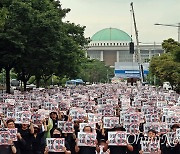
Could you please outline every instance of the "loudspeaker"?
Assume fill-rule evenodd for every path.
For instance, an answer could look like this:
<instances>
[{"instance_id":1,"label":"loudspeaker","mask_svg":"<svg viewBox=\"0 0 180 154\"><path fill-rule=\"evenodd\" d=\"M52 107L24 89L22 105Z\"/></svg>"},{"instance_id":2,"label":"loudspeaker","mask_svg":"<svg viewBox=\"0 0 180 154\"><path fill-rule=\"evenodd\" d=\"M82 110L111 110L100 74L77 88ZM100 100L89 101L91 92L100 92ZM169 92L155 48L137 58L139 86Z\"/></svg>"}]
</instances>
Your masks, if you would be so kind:
<instances>
[{"instance_id":1,"label":"loudspeaker","mask_svg":"<svg viewBox=\"0 0 180 154\"><path fill-rule=\"evenodd\" d=\"M132 42L129 43L129 48L130 54L134 54L134 43Z\"/></svg>"}]
</instances>

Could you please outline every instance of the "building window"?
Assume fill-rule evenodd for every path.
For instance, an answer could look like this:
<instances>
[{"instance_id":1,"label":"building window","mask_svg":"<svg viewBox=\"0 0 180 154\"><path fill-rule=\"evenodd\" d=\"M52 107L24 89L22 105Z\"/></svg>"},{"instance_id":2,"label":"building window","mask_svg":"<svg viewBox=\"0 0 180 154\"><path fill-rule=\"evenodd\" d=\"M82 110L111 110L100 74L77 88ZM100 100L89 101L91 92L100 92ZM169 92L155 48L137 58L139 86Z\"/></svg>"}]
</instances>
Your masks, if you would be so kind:
<instances>
[{"instance_id":1,"label":"building window","mask_svg":"<svg viewBox=\"0 0 180 154\"><path fill-rule=\"evenodd\" d=\"M99 42L98 45L99 47Z\"/></svg>"},{"instance_id":2,"label":"building window","mask_svg":"<svg viewBox=\"0 0 180 154\"><path fill-rule=\"evenodd\" d=\"M112 46L112 43L110 43L110 46Z\"/></svg>"},{"instance_id":3,"label":"building window","mask_svg":"<svg viewBox=\"0 0 180 154\"><path fill-rule=\"evenodd\" d=\"M107 47L109 44L110 43L107 43Z\"/></svg>"},{"instance_id":4,"label":"building window","mask_svg":"<svg viewBox=\"0 0 180 154\"><path fill-rule=\"evenodd\" d=\"M121 47L121 42L120 45Z\"/></svg>"},{"instance_id":5,"label":"building window","mask_svg":"<svg viewBox=\"0 0 180 154\"><path fill-rule=\"evenodd\" d=\"M104 45L105 47L105 42Z\"/></svg>"},{"instance_id":6,"label":"building window","mask_svg":"<svg viewBox=\"0 0 180 154\"><path fill-rule=\"evenodd\" d=\"M118 47L118 42L117 45Z\"/></svg>"},{"instance_id":7,"label":"building window","mask_svg":"<svg viewBox=\"0 0 180 154\"><path fill-rule=\"evenodd\" d=\"M101 45L102 47L102 42Z\"/></svg>"},{"instance_id":8,"label":"building window","mask_svg":"<svg viewBox=\"0 0 180 154\"><path fill-rule=\"evenodd\" d=\"M115 42L114 45L115 47Z\"/></svg>"},{"instance_id":9,"label":"building window","mask_svg":"<svg viewBox=\"0 0 180 154\"><path fill-rule=\"evenodd\" d=\"M124 42L122 45L124 46Z\"/></svg>"}]
</instances>

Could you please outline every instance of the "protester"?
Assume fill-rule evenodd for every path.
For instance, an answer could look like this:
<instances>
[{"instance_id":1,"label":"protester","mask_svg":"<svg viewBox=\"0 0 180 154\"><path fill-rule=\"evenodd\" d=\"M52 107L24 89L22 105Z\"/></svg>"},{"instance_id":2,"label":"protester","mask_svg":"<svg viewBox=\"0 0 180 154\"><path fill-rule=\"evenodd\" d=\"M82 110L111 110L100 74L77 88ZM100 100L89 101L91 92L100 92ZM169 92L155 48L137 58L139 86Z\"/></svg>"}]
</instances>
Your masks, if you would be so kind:
<instances>
[{"instance_id":1,"label":"protester","mask_svg":"<svg viewBox=\"0 0 180 154\"><path fill-rule=\"evenodd\" d=\"M97 140L95 141L96 147L84 146L78 146L78 138L76 141L75 152L81 154L95 154L97 150L98 153L100 150L98 146L98 144ZM83 132L88 133L93 133L93 131L91 127L89 126L85 126L83 130Z\"/></svg>"},{"instance_id":2,"label":"protester","mask_svg":"<svg viewBox=\"0 0 180 154\"><path fill-rule=\"evenodd\" d=\"M33 125L34 127L34 132L32 140L32 144L33 154L42 154L44 153L44 149L46 145L44 135L47 130L46 122L43 120L42 123L42 125Z\"/></svg>"},{"instance_id":3,"label":"protester","mask_svg":"<svg viewBox=\"0 0 180 154\"><path fill-rule=\"evenodd\" d=\"M108 149L108 145L104 139L101 139L98 144L99 152L96 151L97 154L110 154L110 149Z\"/></svg>"},{"instance_id":4,"label":"protester","mask_svg":"<svg viewBox=\"0 0 180 154\"><path fill-rule=\"evenodd\" d=\"M22 147L26 146L26 142L25 141L22 137L20 133L17 133L17 141L14 141L13 144L16 148L16 152L17 154L21 154L20 149ZM13 119L8 119L6 123L7 128L10 129L18 129L16 128L15 128L15 124Z\"/></svg>"},{"instance_id":5,"label":"protester","mask_svg":"<svg viewBox=\"0 0 180 154\"><path fill-rule=\"evenodd\" d=\"M140 149L142 149L138 152L141 154L148 152L151 153L157 154L161 154L160 146L161 144L160 139L157 135L157 132L155 130L151 129L148 131L148 136L144 136L143 140L142 137L140 142L146 142L147 142L148 146L145 148L148 148L147 151L142 151L144 150L141 145ZM144 143L140 143L142 144ZM152 145L153 144L155 145ZM151 145L153 146L150 146Z\"/></svg>"},{"instance_id":6,"label":"protester","mask_svg":"<svg viewBox=\"0 0 180 154\"><path fill-rule=\"evenodd\" d=\"M166 154L180 153L180 99L180 95L173 91L165 92L161 89L158 89L151 86L128 86L122 82L118 84L103 84L87 86L82 86L62 88L46 89L42 90L36 89L28 93L22 93L16 90L14 95L4 94L0 94L0 154L9 154L13 153L22 154L50 154L54 153L77 154L120 154L136 154L146 152Z\"/></svg>"},{"instance_id":7,"label":"protester","mask_svg":"<svg viewBox=\"0 0 180 154\"><path fill-rule=\"evenodd\" d=\"M33 144L32 146L33 139L34 129L32 121L29 126L29 124L22 124L18 131L21 135L24 140L25 140L25 144L24 146L20 146L20 149L21 153L28 154L33 154L33 146L32 148Z\"/></svg>"},{"instance_id":8,"label":"protester","mask_svg":"<svg viewBox=\"0 0 180 154\"><path fill-rule=\"evenodd\" d=\"M49 150L47 146L45 149L44 154L55 154L53 153L58 154L71 154L70 148L68 143L69 142L65 141L65 145L66 146L62 147L62 150L65 152L48 152ZM61 130L57 128L53 128L51 131L51 137L54 138L61 138L62 136L62 131Z\"/></svg>"}]
</instances>

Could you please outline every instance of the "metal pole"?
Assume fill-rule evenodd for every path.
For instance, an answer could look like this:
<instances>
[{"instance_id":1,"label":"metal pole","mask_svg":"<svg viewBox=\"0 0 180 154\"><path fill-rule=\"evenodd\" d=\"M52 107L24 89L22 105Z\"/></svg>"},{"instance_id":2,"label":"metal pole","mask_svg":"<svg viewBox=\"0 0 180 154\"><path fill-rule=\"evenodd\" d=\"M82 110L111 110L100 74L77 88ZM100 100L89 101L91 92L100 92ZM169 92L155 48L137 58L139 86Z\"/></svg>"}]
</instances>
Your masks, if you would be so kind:
<instances>
[{"instance_id":1,"label":"metal pole","mask_svg":"<svg viewBox=\"0 0 180 154\"><path fill-rule=\"evenodd\" d=\"M136 54L136 62L142 63L141 62L140 49L139 45L138 32L135 18L134 10L133 6L133 2L131 3L132 11L131 9L132 12L134 24L135 32L136 36L135 34L136 38L137 46L137 52L135 52Z\"/></svg>"},{"instance_id":2,"label":"metal pole","mask_svg":"<svg viewBox=\"0 0 180 154\"><path fill-rule=\"evenodd\" d=\"M139 42L138 36L138 32L136 23L134 10L133 6L133 2L131 2L131 5L130 3L132 10L131 9L133 17L135 31L137 44L137 52L136 50L135 54L136 52L135 57L137 63L138 61L139 67L140 74L141 82L143 82L143 73L141 69L141 64L142 66L141 61L141 56Z\"/></svg>"},{"instance_id":3,"label":"metal pole","mask_svg":"<svg viewBox=\"0 0 180 154\"><path fill-rule=\"evenodd\" d=\"M178 23L178 41L180 44L180 23Z\"/></svg>"},{"instance_id":4,"label":"metal pole","mask_svg":"<svg viewBox=\"0 0 180 154\"><path fill-rule=\"evenodd\" d=\"M161 24L157 23L153 25L167 26L170 27L177 27L178 29L178 41L180 44L180 23L178 23L178 25L165 24Z\"/></svg>"}]
</instances>

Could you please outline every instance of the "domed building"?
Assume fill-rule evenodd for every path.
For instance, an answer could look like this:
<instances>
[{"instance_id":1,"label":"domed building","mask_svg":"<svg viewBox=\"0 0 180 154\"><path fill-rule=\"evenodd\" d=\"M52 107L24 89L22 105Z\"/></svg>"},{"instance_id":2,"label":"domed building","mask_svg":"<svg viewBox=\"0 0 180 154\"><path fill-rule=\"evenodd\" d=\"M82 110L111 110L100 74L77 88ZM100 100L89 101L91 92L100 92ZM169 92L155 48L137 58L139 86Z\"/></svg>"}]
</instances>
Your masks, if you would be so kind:
<instances>
[{"instance_id":1,"label":"domed building","mask_svg":"<svg viewBox=\"0 0 180 154\"><path fill-rule=\"evenodd\" d=\"M97 32L91 37L91 41L88 46L87 52L87 56L89 56L91 60L92 59L97 59L105 62L105 64L115 68L115 76L117 76L120 69L119 67L123 68L126 70L136 70L134 67L138 68L138 64L134 62L134 54L131 54L129 50L129 44L132 40L130 36L125 32L122 30L115 28L106 28ZM145 64L142 65L146 65L145 68L148 69L148 63L151 58L155 55L159 55L164 52L162 48L161 44L154 44L156 43L148 44L144 44L140 43L141 62ZM137 50L136 46L134 48L136 53L136 51ZM127 69L125 67L129 66Z\"/></svg>"}]
</instances>

